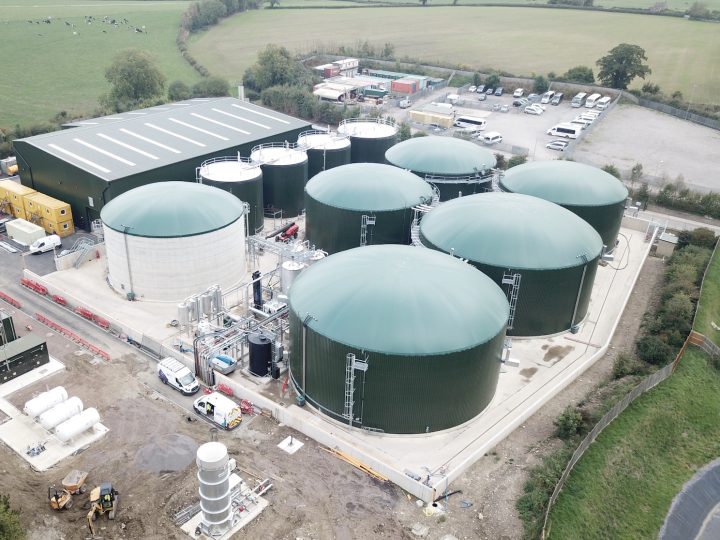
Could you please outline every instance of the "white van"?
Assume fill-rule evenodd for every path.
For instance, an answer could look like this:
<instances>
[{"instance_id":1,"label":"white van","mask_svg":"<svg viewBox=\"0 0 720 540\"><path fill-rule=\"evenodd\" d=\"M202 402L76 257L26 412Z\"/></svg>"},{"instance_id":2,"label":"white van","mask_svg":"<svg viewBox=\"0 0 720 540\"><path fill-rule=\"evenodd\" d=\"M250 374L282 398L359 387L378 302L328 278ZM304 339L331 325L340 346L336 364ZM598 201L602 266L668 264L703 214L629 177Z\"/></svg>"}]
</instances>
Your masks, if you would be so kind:
<instances>
[{"instance_id":1,"label":"white van","mask_svg":"<svg viewBox=\"0 0 720 540\"><path fill-rule=\"evenodd\" d=\"M611 98L606 96L597 101L596 106L596 108L600 110L604 110L609 106L611 102Z\"/></svg>"},{"instance_id":2,"label":"white van","mask_svg":"<svg viewBox=\"0 0 720 540\"><path fill-rule=\"evenodd\" d=\"M581 107L585 104L587 96L587 93L581 92L574 96L571 102L571 107L577 108Z\"/></svg>"},{"instance_id":3,"label":"white van","mask_svg":"<svg viewBox=\"0 0 720 540\"><path fill-rule=\"evenodd\" d=\"M475 132L480 131L485 129L487 123L486 119L478 117L466 115L460 115L455 118L454 125L455 127L466 128L465 132L466 131L470 131L471 127L475 129Z\"/></svg>"},{"instance_id":4,"label":"white van","mask_svg":"<svg viewBox=\"0 0 720 540\"><path fill-rule=\"evenodd\" d=\"M54 248L62 246L61 240L58 235L50 235L45 237L44 237L37 240L31 244L29 249L30 253L35 254L42 253L53 250Z\"/></svg>"},{"instance_id":5,"label":"white van","mask_svg":"<svg viewBox=\"0 0 720 540\"><path fill-rule=\"evenodd\" d=\"M543 104L549 104L555 95L555 91L548 91L543 94L540 102Z\"/></svg>"},{"instance_id":6,"label":"white van","mask_svg":"<svg viewBox=\"0 0 720 540\"><path fill-rule=\"evenodd\" d=\"M192 395L199 391L200 387L195 377L186 366L176 359L168 357L158 363L158 375L160 380L165 384L171 386L185 395Z\"/></svg>"},{"instance_id":7,"label":"white van","mask_svg":"<svg viewBox=\"0 0 720 540\"><path fill-rule=\"evenodd\" d=\"M492 131L479 136L478 139L489 145L497 143L502 142L503 138L501 134L497 132Z\"/></svg>"},{"instance_id":8,"label":"white van","mask_svg":"<svg viewBox=\"0 0 720 540\"><path fill-rule=\"evenodd\" d=\"M576 139L581 132L583 127L579 125L575 125L571 123L561 123L547 130L547 134L553 136L560 137L564 137L572 139Z\"/></svg>"},{"instance_id":9,"label":"white van","mask_svg":"<svg viewBox=\"0 0 720 540\"><path fill-rule=\"evenodd\" d=\"M588 97L585 103L585 107L588 108L594 108L597 102L602 96L598 93L594 93Z\"/></svg>"},{"instance_id":10,"label":"white van","mask_svg":"<svg viewBox=\"0 0 720 540\"><path fill-rule=\"evenodd\" d=\"M193 406L196 412L210 421L227 430L230 430L238 426L242 420L242 414L240 405L224 395L214 392L208 395L205 395L195 400Z\"/></svg>"}]
</instances>

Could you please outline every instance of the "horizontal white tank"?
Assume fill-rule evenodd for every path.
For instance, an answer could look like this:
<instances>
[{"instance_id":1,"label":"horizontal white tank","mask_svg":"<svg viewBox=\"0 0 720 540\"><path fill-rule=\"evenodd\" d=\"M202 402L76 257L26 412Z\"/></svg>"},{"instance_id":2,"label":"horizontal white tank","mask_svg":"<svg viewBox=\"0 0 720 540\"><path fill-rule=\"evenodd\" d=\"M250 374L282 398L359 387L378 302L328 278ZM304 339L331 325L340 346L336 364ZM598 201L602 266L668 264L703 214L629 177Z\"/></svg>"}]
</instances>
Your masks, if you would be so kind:
<instances>
[{"instance_id":1,"label":"horizontal white tank","mask_svg":"<svg viewBox=\"0 0 720 540\"><path fill-rule=\"evenodd\" d=\"M63 422L76 415L82 412L84 407L82 402L79 398L74 396L56 405L43 413L39 416L38 421L46 430L51 430Z\"/></svg>"},{"instance_id":2,"label":"horizontal white tank","mask_svg":"<svg viewBox=\"0 0 720 540\"><path fill-rule=\"evenodd\" d=\"M55 429L55 434L61 442L67 442L83 432L91 428L101 420L98 411L94 408L89 408L58 425Z\"/></svg>"},{"instance_id":3,"label":"horizontal white tank","mask_svg":"<svg viewBox=\"0 0 720 540\"><path fill-rule=\"evenodd\" d=\"M59 386L42 393L36 397L26 402L24 408L24 412L29 416L34 418L58 404L64 401L69 397L64 387Z\"/></svg>"}]
</instances>

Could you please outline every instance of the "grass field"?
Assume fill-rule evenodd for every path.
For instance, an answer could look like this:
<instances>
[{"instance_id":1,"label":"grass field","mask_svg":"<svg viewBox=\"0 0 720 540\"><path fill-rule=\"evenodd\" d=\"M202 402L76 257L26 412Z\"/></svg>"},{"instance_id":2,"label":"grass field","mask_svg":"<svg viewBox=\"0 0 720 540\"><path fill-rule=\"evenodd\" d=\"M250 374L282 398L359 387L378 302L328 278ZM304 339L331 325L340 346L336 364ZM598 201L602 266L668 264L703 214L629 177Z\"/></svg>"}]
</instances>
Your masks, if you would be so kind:
<instances>
[{"instance_id":1,"label":"grass field","mask_svg":"<svg viewBox=\"0 0 720 540\"><path fill-rule=\"evenodd\" d=\"M32 6L18 0L0 0L0 34L2 38L2 76L0 80L0 127L13 127L16 123L27 124L40 122L54 116L59 110L89 112L96 108L98 97L109 89L103 73L117 51L131 47L144 49L153 53L169 82L178 78L192 84L199 78L188 64L181 57L175 45L175 40L180 17L189 2L106 1L86 0L65 6L58 0L32 0ZM108 16L117 20L127 19L129 24L112 25L98 21L87 25L84 16L93 16L98 19ZM52 16L53 23L28 23ZM135 32L130 26L145 27L145 33Z\"/></svg>"},{"instance_id":2,"label":"grass field","mask_svg":"<svg viewBox=\"0 0 720 540\"><path fill-rule=\"evenodd\" d=\"M636 8L647 9L657 4L657 0L594 0L595 6L607 8ZM456 6L506 4L517 4L546 5L547 1L539 0L458 0ZM336 3L345 4L349 3L353 0L280 0L280 6L303 5L310 2L313 6L319 3L323 5L331 5ZM356 4L396 5L394 4L413 5L420 4L419 0L415 1L409 0L356 0ZM667 0L668 10L686 11L694 2L683 0ZM446 5L453 5L453 0L428 0L427 6ZM720 9L720 0L709 0L702 2L711 10Z\"/></svg>"},{"instance_id":3,"label":"grass field","mask_svg":"<svg viewBox=\"0 0 720 540\"><path fill-rule=\"evenodd\" d=\"M550 515L550 540L602 539L656 539L673 498L683 485L697 470L720 454L720 403L717 398L720 391L720 374L708 365L707 357L697 349L689 348L674 375L653 390L638 399L604 430L573 470Z\"/></svg>"},{"instance_id":4,"label":"grass field","mask_svg":"<svg viewBox=\"0 0 720 540\"><path fill-rule=\"evenodd\" d=\"M720 326L720 249L711 261L707 273L703 287L701 300L699 303L694 326L695 330L712 339L716 344L720 344L720 331L713 329L712 322Z\"/></svg>"},{"instance_id":5,"label":"grass field","mask_svg":"<svg viewBox=\"0 0 720 540\"><path fill-rule=\"evenodd\" d=\"M352 10L264 10L244 13L225 20L218 26L193 38L190 44L191 53L213 73L224 76L234 82L240 80L245 69L255 61L257 52L268 43L283 44L295 52L307 52L322 44L350 44L367 39L375 44L393 43L399 56L408 55L431 63L435 61L452 62L480 70L494 68L520 75L560 73L576 65L595 66L595 61L617 44L629 41L645 48L653 73L648 80L660 85L668 94L677 89L696 102L720 103L720 96L716 90L720 83L720 72L716 59L720 57L720 33L716 24L661 17L562 10L499 8L444 7L430 9L418 7L397 9L371 8Z\"/></svg>"}]
</instances>

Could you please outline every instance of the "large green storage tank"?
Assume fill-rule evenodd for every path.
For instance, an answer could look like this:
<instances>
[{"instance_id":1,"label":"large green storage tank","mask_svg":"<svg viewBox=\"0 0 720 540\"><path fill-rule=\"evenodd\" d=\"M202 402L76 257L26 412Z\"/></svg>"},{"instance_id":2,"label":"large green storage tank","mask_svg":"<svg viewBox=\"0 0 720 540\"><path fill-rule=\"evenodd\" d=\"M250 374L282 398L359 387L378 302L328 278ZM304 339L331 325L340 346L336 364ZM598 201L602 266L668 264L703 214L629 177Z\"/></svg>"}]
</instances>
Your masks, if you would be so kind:
<instances>
[{"instance_id":1,"label":"large green storage tank","mask_svg":"<svg viewBox=\"0 0 720 540\"><path fill-rule=\"evenodd\" d=\"M468 141L450 137L429 136L408 139L393 146L384 154L387 163L413 172L438 188L441 202L462 196L491 191L492 185L493 169L496 165L496 158L490 151Z\"/></svg>"},{"instance_id":2,"label":"large green storage tank","mask_svg":"<svg viewBox=\"0 0 720 540\"><path fill-rule=\"evenodd\" d=\"M334 419L353 426L399 434L427 433L454 427L474 418L491 402L497 386L509 307L503 292L488 278L469 265L436 251L399 245L384 245L358 248L330 256L307 269L296 279L289 293L291 346L290 367L292 382L306 401ZM346 389L350 391L346 371L349 353L366 365L356 363L350 405L346 406Z\"/></svg>"},{"instance_id":3,"label":"large green storage tank","mask_svg":"<svg viewBox=\"0 0 720 540\"><path fill-rule=\"evenodd\" d=\"M281 210L284 217L294 217L300 215L303 209L304 188L308 178L308 158L306 153L295 144L283 143L269 143L254 147L251 152L250 160L260 164L263 175L263 199L265 208L272 211Z\"/></svg>"},{"instance_id":4,"label":"large green storage tank","mask_svg":"<svg viewBox=\"0 0 720 540\"><path fill-rule=\"evenodd\" d=\"M541 336L559 333L576 327L586 316L598 263L603 247L601 238L589 224L571 212L553 203L531 196L496 192L462 197L443 204L423 217L420 226L420 240L426 246L466 259L504 288L511 300L516 295L514 316L509 323L508 334L516 336ZM504 282L515 280L516 285Z\"/></svg>"},{"instance_id":5,"label":"large green storage tank","mask_svg":"<svg viewBox=\"0 0 720 540\"><path fill-rule=\"evenodd\" d=\"M338 133L349 136L351 141L351 163L385 163L385 152L396 143L399 129L394 121L381 118L350 118L342 121L338 128Z\"/></svg>"},{"instance_id":6,"label":"large green storage tank","mask_svg":"<svg viewBox=\"0 0 720 540\"><path fill-rule=\"evenodd\" d=\"M587 165L570 161L555 160L528 163L509 169L500 180L500 187L504 191L535 196L558 204L571 211L589 223L600 235L608 252L615 247L628 195L628 191L621 181L603 170Z\"/></svg>"},{"instance_id":7,"label":"large green storage tank","mask_svg":"<svg viewBox=\"0 0 720 540\"><path fill-rule=\"evenodd\" d=\"M261 231L264 223L263 186L262 170L258 164L253 163L250 159L237 156L228 156L226 157L214 158L204 161L196 172L197 180L201 183L222 189L231 193L243 202L247 203L249 208L248 221L249 235Z\"/></svg>"},{"instance_id":8,"label":"large green storage tank","mask_svg":"<svg viewBox=\"0 0 720 540\"><path fill-rule=\"evenodd\" d=\"M308 178L311 179L320 172L351 163L351 143L349 137L335 132L311 131L305 131L299 135L297 143L300 148L304 148L308 157Z\"/></svg>"},{"instance_id":9,"label":"large green storage tank","mask_svg":"<svg viewBox=\"0 0 720 540\"><path fill-rule=\"evenodd\" d=\"M330 254L361 246L361 235L366 239L364 245L383 244L409 244L411 226L414 212L413 207L422 204L431 205L433 193L429 185L412 173L387 165L372 163L359 163L346 165L322 172L309 181L305 189L306 237L312 244Z\"/></svg>"}]
</instances>

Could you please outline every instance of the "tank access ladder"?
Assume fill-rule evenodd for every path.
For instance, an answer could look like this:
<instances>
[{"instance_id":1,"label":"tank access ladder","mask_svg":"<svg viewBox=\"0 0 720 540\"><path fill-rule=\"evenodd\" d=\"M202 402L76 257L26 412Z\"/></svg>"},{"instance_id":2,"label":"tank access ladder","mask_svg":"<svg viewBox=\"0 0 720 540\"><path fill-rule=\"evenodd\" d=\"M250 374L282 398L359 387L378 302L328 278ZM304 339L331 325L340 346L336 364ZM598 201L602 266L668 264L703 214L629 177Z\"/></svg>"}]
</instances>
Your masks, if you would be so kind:
<instances>
[{"instance_id":1,"label":"tank access ladder","mask_svg":"<svg viewBox=\"0 0 720 540\"><path fill-rule=\"evenodd\" d=\"M361 220L360 246L364 246L367 245L367 235L369 227L374 227L376 223L376 217L374 216L362 215Z\"/></svg>"},{"instance_id":2,"label":"tank access ladder","mask_svg":"<svg viewBox=\"0 0 720 540\"><path fill-rule=\"evenodd\" d=\"M502 285L509 285L508 298L510 310L507 325L507 329L513 329L514 325L514 320L521 281L521 274L506 271L503 276L501 281Z\"/></svg>"},{"instance_id":3,"label":"tank access ladder","mask_svg":"<svg viewBox=\"0 0 720 540\"><path fill-rule=\"evenodd\" d=\"M342 416L346 419L351 427L353 423L354 397L355 386L354 388L355 374L356 369L365 373L368 368L367 358L363 360L358 360L353 352L346 355L346 369L345 392L344 410ZM362 423L361 416L357 420Z\"/></svg>"}]
</instances>

